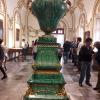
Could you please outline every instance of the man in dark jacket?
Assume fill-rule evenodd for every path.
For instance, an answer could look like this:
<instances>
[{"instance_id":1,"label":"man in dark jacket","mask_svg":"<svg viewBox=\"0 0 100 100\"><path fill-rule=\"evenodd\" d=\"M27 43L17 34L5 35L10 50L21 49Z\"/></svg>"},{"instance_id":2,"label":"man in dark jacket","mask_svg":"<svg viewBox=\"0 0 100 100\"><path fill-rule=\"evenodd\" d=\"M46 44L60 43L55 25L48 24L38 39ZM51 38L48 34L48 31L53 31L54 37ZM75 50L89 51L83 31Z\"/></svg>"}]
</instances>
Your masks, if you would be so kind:
<instances>
[{"instance_id":1,"label":"man in dark jacket","mask_svg":"<svg viewBox=\"0 0 100 100\"><path fill-rule=\"evenodd\" d=\"M1 45L3 41L4 40L0 39L0 69L4 76L1 78L2 80L6 78L7 78L7 76L2 66L2 63L4 59L4 53L3 49Z\"/></svg>"},{"instance_id":2,"label":"man in dark jacket","mask_svg":"<svg viewBox=\"0 0 100 100\"><path fill-rule=\"evenodd\" d=\"M81 70L79 82L79 86L83 87L82 86L82 84L84 80L84 79L86 75L86 83L88 86L92 86L90 83L90 77L91 77L90 73L91 67L90 69L91 64L93 51L91 46L90 46L92 42L92 39L91 38L87 38L85 41L85 45L81 47L79 54L79 61L81 61Z\"/></svg>"},{"instance_id":3,"label":"man in dark jacket","mask_svg":"<svg viewBox=\"0 0 100 100\"><path fill-rule=\"evenodd\" d=\"M71 47L71 43L69 41L65 41L64 45L63 46L64 52L63 52L64 64L66 64L69 58L70 49Z\"/></svg>"}]
</instances>

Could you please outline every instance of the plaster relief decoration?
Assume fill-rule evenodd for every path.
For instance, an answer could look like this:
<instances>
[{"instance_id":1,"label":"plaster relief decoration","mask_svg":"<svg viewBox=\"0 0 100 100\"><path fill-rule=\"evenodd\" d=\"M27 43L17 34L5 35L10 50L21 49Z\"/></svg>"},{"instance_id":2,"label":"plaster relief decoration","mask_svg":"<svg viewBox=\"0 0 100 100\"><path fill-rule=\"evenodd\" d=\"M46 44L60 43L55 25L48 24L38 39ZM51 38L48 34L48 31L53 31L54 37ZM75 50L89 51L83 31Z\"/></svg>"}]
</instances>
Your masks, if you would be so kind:
<instances>
[{"instance_id":1,"label":"plaster relief decoration","mask_svg":"<svg viewBox=\"0 0 100 100\"><path fill-rule=\"evenodd\" d=\"M25 6L25 4L24 0L20 0L17 2L17 6L19 9L23 7L21 6Z\"/></svg>"},{"instance_id":2,"label":"plaster relief decoration","mask_svg":"<svg viewBox=\"0 0 100 100\"><path fill-rule=\"evenodd\" d=\"M96 14L100 14L100 3L97 5Z\"/></svg>"},{"instance_id":3,"label":"plaster relief decoration","mask_svg":"<svg viewBox=\"0 0 100 100\"><path fill-rule=\"evenodd\" d=\"M82 12L84 8L83 0L77 0L76 5Z\"/></svg>"},{"instance_id":4,"label":"plaster relief decoration","mask_svg":"<svg viewBox=\"0 0 100 100\"><path fill-rule=\"evenodd\" d=\"M7 16L7 25L9 30L12 30L13 28L13 17L10 18L8 14Z\"/></svg>"},{"instance_id":5,"label":"plaster relief decoration","mask_svg":"<svg viewBox=\"0 0 100 100\"><path fill-rule=\"evenodd\" d=\"M98 11L100 14L100 6L99 4Z\"/></svg>"},{"instance_id":6,"label":"plaster relief decoration","mask_svg":"<svg viewBox=\"0 0 100 100\"><path fill-rule=\"evenodd\" d=\"M4 10L2 0L0 3L0 12L3 12Z\"/></svg>"}]
</instances>

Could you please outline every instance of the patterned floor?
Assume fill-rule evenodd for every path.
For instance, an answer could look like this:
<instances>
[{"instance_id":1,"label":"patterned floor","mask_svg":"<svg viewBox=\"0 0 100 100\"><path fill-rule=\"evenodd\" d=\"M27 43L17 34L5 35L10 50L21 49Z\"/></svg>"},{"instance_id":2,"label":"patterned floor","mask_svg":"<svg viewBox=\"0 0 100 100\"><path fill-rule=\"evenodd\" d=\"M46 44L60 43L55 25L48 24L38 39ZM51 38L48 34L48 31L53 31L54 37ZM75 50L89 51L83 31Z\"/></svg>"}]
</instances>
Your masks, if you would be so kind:
<instances>
[{"instance_id":1,"label":"patterned floor","mask_svg":"<svg viewBox=\"0 0 100 100\"><path fill-rule=\"evenodd\" d=\"M7 67L8 71L7 69L8 78L4 80L0 80L0 100L23 100L23 97L26 91L28 86L27 85L27 81L30 76L31 76L32 70L31 66L32 62L31 57L28 57L28 60L24 62L13 61L11 62L7 62ZM61 74L62 72L66 82L65 88L68 95L70 96L71 100L100 100L100 94L93 90L93 88L94 86L95 87L96 82L97 78L97 74L96 72L92 72L91 81L91 82L93 86L93 87L92 87L88 87L88 86L84 84L84 86L82 88L78 86L79 73L75 71L77 70L76 69L70 61L65 65L62 64ZM0 73L0 79L2 76L1 71Z\"/></svg>"},{"instance_id":2,"label":"patterned floor","mask_svg":"<svg viewBox=\"0 0 100 100\"><path fill-rule=\"evenodd\" d=\"M100 100L100 93L97 92L93 90L93 87L95 87L97 79L97 72L92 71L91 74L91 81L90 79L92 86L92 87L87 86L84 81L83 85L85 86L81 87L80 87L78 83L80 74L79 75L79 71L78 73L77 70L75 66L73 66L73 65L70 60L66 65L61 64L63 65L63 67L61 71L63 73L65 80L67 84L65 86L66 91L69 96L70 96L71 100Z\"/></svg>"}]
</instances>

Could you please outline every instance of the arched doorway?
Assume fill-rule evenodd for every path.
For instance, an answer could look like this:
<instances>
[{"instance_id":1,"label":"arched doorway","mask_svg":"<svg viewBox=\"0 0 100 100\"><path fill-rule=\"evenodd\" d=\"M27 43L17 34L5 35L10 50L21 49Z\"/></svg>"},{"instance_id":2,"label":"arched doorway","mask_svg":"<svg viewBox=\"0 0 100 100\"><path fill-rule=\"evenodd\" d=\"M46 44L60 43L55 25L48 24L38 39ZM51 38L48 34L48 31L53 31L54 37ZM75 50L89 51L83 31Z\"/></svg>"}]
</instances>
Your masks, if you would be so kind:
<instances>
[{"instance_id":1,"label":"arched doorway","mask_svg":"<svg viewBox=\"0 0 100 100\"><path fill-rule=\"evenodd\" d=\"M54 31L52 35L57 38L57 43L60 43L63 48L64 41L69 37L67 37L68 33L68 28L64 20L61 20L58 25L56 30Z\"/></svg>"}]
</instances>

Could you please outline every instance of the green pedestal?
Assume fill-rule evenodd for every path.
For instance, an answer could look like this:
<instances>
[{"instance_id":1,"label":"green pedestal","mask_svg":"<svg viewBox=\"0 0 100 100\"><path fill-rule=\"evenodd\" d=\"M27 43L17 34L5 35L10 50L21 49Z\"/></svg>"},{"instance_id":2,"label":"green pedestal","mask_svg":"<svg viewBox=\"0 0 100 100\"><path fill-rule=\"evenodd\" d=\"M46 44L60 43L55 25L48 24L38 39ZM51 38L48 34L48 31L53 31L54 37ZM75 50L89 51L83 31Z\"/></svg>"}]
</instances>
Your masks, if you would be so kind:
<instances>
[{"instance_id":1,"label":"green pedestal","mask_svg":"<svg viewBox=\"0 0 100 100\"><path fill-rule=\"evenodd\" d=\"M24 97L24 100L69 100L64 88L65 83L64 79L62 75L59 71L61 68L61 66L59 62L57 52L57 48L58 44L54 43L52 43L53 40L55 40L55 38L51 37L49 41L46 37L47 36L39 38L38 45L38 49L37 49L38 51L35 63L32 66L32 67L34 71L31 77L27 82L29 86L29 88ZM45 42L44 40L46 40L47 43L43 43L43 42L41 44L40 41L42 41L43 38L43 40ZM50 42L51 41L51 44Z\"/></svg>"},{"instance_id":2,"label":"green pedestal","mask_svg":"<svg viewBox=\"0 0 100 100\"><path fill-rule=\"evenodd\" d=\"M31 77L28 81L29 88L26 92L26 95L24 96L24 100L69 100L67 95L65 92L64 88L63 88L65 83L63 77L60 73L59 71L61 68L61 66L58 58L58 54L57 47L58 49L57 39L54 37L50 35L56 28L60 19L66 14L67 8L66 3L65 5L64 0L34 0L32 4L32 12L36 17L38 20L40 27L41 30L45 32L46 35L39 37L39 39L37 45L38 46L37 51L37 55L35 63L32 66L32 67L34 71L33 75Z\"/></svg>"}]
</instances>

